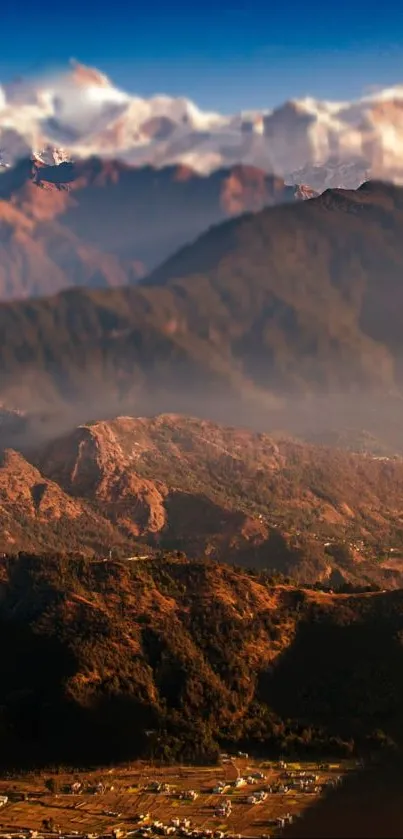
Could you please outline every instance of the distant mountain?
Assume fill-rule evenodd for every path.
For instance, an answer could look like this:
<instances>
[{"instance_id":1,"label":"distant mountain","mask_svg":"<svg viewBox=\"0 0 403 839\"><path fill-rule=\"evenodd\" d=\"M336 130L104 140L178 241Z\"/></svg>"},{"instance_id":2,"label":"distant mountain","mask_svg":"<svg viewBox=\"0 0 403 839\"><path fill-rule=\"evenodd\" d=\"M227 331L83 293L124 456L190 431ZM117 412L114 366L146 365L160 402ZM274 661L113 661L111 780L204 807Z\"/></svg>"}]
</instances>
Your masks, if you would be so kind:
<instances>
[{"instance_id":1,"label":"distant mountain","mask_svg":"<svg viewBox=\"0 0 403 839\"><path fill-rule=\"evenodd\" d=\"M203 177L183 166L157 170L150 167L136 168L114 161L107 162L94 158L77 164L65 162L55 166L48 166L39 161L23 160L0 176L0 298L5 299L51 294L69 286L106 287L131 284L181 246L190 241L213 224L246 211L256 211L270 205L313 197L315 193L307 187L286 186L282 180L250 167L238 166Z\"/></svg>"},{"instance_id":2,"label":"distant mountain","mask_svg":"<svg viewBox=\"0 0 403 839\"><path fill-rule=\"evenodd\" d=\"M402 182L403 104L403 86L397 85L350 102L319 101L310 97L286 102L273 109L246 111L229 116L204 112L188 99L158 96L145 99L128 94L116 88L103 73L72 61L66 72L30 79L17 80L0 88L0 163L9 165L32 152L46 163L56 163L68 158L77 159L94 155L109 158L116 158L140 166L150 164L161 167L181 164L204 173L241 163L276 173L289 182L310 183L320 191L329 186L355 188L369 178L380 178Z\"/></svg>"},{"instance_id":3,"label":"distant mountain","mask_svg":"<svg viewBox=\"0 0 403 839\"><path fill-rule=\"evenodd\" d=\"M400 417L402 384L402 349L403 189L372 183L355 191L330 191L309 201L268 209L220 224L176 254L139 286L99 291L74 289L47 299L3 304L0 308L0 398L5 404L32 411L61 411L66 421L151 412L181 411L225 421L235 413L238 421L261 425L280 401L342 396L358 415L363 403L365 423L387 408L386 396L394 401L391 416ZM304 415L302 410L288 412L293 421ZM378 436L379 429L360 425Z\"/></svg>"},{"instance_id":4,"label":"distant mountain","mask_svg":"<svg viewBox=\"0 0 403 839\"><path fill-rule=\"evenodd\" d=\"M403 248L400 239L403 227L403 188L368 181L356 191L330 190L299 207L274 209L218 227L201 237L193 246L182 249L143 282L157 293L162 287L170 289L173 295L186 292L197 296L201 284L224 299L234 318L244 320L237 342L237 355L243 359L243 370L249 369L254 381L266 386L269 380L276 390L296 386L301 379L322 388L344 389L354 383L364 387L377 381L392 389L402 383L401 348L401 310L403 295L400 280L403 256Z\"/></svg>"},{"instance_id":5,"label":"distant mountain","mask_svg":"<svg viewBox=\"0 0 403 839\"><path fill-rule=\"evenodd\" d=\"M67 229L63 229L59 224L36 222L11 203L0 200L0 299L6 300L39 296L52 294L70 286L82 286L90 288L120 286L136 280L138 275L135 265L123 265L121 261L112 255L102 253Z\"/></svg>"}]
</instances>

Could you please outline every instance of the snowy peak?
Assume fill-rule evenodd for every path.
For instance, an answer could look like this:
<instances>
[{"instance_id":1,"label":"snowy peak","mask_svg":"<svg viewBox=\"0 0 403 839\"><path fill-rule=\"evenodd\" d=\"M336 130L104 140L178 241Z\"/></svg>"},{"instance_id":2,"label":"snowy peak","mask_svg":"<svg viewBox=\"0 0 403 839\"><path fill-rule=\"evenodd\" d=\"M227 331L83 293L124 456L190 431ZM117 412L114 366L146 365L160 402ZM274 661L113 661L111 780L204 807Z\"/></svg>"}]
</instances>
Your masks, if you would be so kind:
<instances>
[{"instance_id":1,"label":"snowy peak","mask_svg":"<svg viewBox=\"0 0 403 839\"><path fill-rule=\"evenodd\" d=\"M87 89L98 88L118 92L108 77L96 69L81 64L74 59L70 59L68 70L57 73L44 73L27 79L19 77L3 86L3 94L7 104L18 103L28 105L43 103L66 87L71 87Z\"/></svg>"},{"instance_id":2,"label":"snowy peak","mask_svg":"<svg viewBox=\"0 0 403 839\"><path fill-rule=\"evenodd\" d=\"M296 183L307 182L320 189L327 186L358 187L364 176L403 182L403 85L372 92L355 101L334 102L307 97L288 101L273 109L246 111L227 116L203 111L187 98L158 95L146 99L123 92L103 72L72 60L65 72L48 74L36 79L20 79L0 87L0 160L4 167L33 152L46 164L96 155L107 158L118 158L134 165L184 165L203 173L238 164L257 167Z\"/></svg>"},{"instance_id":3,"label":"snowy peak","mask_svg":"<svg viewBox=\"0 0 403 839\"><path fill-rule=\"evenodd\" d=\"M108 77L97 69L89 67L80 63L73 58L69 62L71 69L70 75L73 82L77 85L105 87L112 87L112 84Z\"/></svg>"}]
</instances>

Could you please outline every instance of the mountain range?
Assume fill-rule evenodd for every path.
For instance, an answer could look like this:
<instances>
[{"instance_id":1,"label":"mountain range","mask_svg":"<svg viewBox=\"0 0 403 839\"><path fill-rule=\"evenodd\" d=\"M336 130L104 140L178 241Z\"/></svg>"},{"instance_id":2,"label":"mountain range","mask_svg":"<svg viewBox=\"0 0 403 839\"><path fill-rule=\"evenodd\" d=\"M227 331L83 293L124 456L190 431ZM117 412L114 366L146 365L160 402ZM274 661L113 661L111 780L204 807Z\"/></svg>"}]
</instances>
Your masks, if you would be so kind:
<instances>
[{"instance_id":1,"label":"mountain range","mask_svg":"<svg viewBox=\"0 0 403 839\"><path fill-rule=\"evenodd\" d=\"M45 545L102 552L110 544L126 554L140 549L181 548L193 558L204 554L284 571L304 580L328 579L334 571L349 580L365 579L393 586L401 575L399 561L387 555L389 548L400 550L401 423L402 419L401 279L403 264L403 189L370 181L355 191L330 190L307 201L292 201L220 222L135 284L105 289L73 288L49 297L4 303L0 306L0 354L2 539L4 549L44 550ZM92 191L116 188L122 196L126 166L96 162L63 165L62 173L74 175L72 191L64 190L68 178L52 183L60 168L24 163L3 175L4 205L35 223L41 208L61 215L80 211L80 199L96 202ZM257 437L202 423L208 419L265 432L276 429L318 444L331 442L333 449ZM174 419L116 421L116 417L150 416L175 412ZM326 550L339 538L350 547L339 559ZM119 227L112 227L108 249L118 244ZM94 184L87 174L91 165L96 174ZM198 417L193 421L179 418L180 413ZM341 443L353 453L337 453ZM264 189L276 189L270 177Z\"/></svg>"},{"instance_id":2,"label":"mountain range","mask_svg":"<svg viewBox=\"0 0 403 839\"><path fill-rule=\"evenodd\" d=\"M368 169L390 179L401 179L399 125L402 89L393 89L351 104L291 102L273 111L225 117L200 112L191 102L160 97L142 101L117 90L97 71L74 64L67 75L4 86L0 114L4 170L0 177L0 619L4 652L0 668L0 764L95 763L141 757L171 760L216 761L220 747L345 755L402 741L402 673L403 512L403 373L402 358L403 187L372 180L355 189L322 189L327 182L358 185ZM302 176L320 192L300 186Z\"/></svg>"},{"instance_id":3,"label":"mountain range","mask_svg":"<svg viewBox=\"0 0 403 839\"><path fill-rule=\"evenodd\" d=\"M246 111L230 116L203 112L190 100L160 95L145 99L120 91L102 72L73 61L64 73L46 74L40 78L18 79L0 88L0 146L3 165L9 165L33 152L47 163L96 156L119 159L140 166L148 164L159 167L182 164L203 173L240 163L257 167L282 177L290 183L307 183L320 191L330 186L355 188L370 177L402 182L403 89L400 85L374 93L352 102L319 101L309 97L288 101L273 109Z\"/></svg>"},{"instance_id":4,"label":"mountain range","mask_svg":"<svg viewBox=\"0 0 403 839\"><path fill-rule=\"evenodd\" d=\"M68 73L4 85L0 90L0 625L3 635L0 688L0 767L102 763L137 758L214 763L221 748L280 754L349 755L402 744L403 439L403 187L387 181L402 181L403 87L397 87L348 103L292 101L272 110L226 116L204 113L188 100L160 96L147 100L123 93L98 71L73 62Z\"/></svg>"},{"instance_id":5,"label":"mountain range","mask_svg":"<svg viewBox=\"0 0 403 839\"><path fill-rule=\"evenodd\" d=\"M99 287L121 286L134 283L183 245L193 240L212 225L245 212L259 211L263 207L312 197L316 193L304 186L286 186L283 180L250 167L237 166L202 176L188 168L179 166L157 169L150 166L137 168L118 162L93 159L47 167L38 160L24 159L0 176L0 300L50 294L72 286Z\"/></svg>"}]
</instances>

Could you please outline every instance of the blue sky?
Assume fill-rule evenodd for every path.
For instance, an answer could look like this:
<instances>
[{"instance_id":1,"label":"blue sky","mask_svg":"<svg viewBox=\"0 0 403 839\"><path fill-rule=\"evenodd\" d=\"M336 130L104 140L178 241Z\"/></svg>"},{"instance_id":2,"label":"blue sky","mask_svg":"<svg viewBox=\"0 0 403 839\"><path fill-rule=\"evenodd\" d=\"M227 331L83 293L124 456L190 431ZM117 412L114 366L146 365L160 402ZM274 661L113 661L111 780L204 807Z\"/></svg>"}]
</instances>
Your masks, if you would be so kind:
<instances>
[{"instance_id":1,"label":"blue sky","mask_svg":"<svg viewBox=\"0 0 403 839\"><path fill-rule=\"evenodd\" d=\"M108 74L119 86L144 96L157 92L188 96L204 107L230 112L244 107L270 107L290 97L308 94L335 99L352 98L376 85L384 86L403 81L403 3L371 0L333 3L293 0L262 3L258 0L186 0L157 0L139 3L119 0L98 3L74 0L35 3L31 0L3 0L0 16L0 80L61 65L71 57L98 67Z\"/></svg>"}]
</instances>

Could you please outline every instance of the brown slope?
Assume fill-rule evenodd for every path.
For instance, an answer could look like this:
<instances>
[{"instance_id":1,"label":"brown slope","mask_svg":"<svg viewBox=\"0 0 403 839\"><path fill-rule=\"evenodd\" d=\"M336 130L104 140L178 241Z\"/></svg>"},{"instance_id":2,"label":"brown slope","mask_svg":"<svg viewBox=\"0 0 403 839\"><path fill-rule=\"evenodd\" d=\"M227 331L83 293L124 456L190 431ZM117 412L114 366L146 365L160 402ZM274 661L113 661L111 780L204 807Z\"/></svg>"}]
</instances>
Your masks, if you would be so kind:
<instances>
[{"instance_id":1,"label":"brown slope","mask_svg":"<svg viewBox=\"0 0 403 839\"><path fill-rule=\"evenodd\" d=\"M319 198L286 207L273 208L217 226L190 247L185 248L139 287L98 293L70 291L56 298L0 307L0 327L4 339L0 354L0 394L22 407L31 398L39 406L80 404L80 418L152 411L183 410L208 416L212 406L218 419L237 409L244 423L248 412L264 416L272 405L272 397L311 393L348 394L352 411L358 400L354 392L399 392L402 377L400 312L403 259L403 190L385 185L367 186L355 192L332 191Z\"/></svg>"},{"instance_id":2,"label":"brown slope","mask_svg":"<svg viewBox=\"0 0 403 839\"><path fill-rule=\"evenodd\" d=\"M401 728L402 685L402 592L355 597L319 595L290 587L267 585L267 581L212 563L176 561L170 556L146 564L72 562L68 557L23 557L1 560L0 628L4 650L1 662L0 698L4 723L0 731L1 759L8 768L18 762L88 765L110 759L115 762L141 755L196 762L216 757L220 741L232 749L239 747L293 754L308 751L316 761L319 753L341 755L376 744L376 729L395 736Z\"/></svg>"},{"instance_id":3,"label":"brown slope","mask_svg":"<svg viewBox=\"0 0 403 839\"><path fill-rule=\"evenodd\" d=\"M383 565L390 570L391 584L403 570L400 557L403 550L403 461L399 459L381 459L318 447L172 415L146 419L120 418L83 427L36 452L34 459L41 471L73 497L93 504L101 515L118 526L120 531L143 539L147 542L183 550L193 558L205 552L220 559L278 569L306 581L329 577L332 570L340 566L347 579L381 579Z\"/></svg>"},{"instance_id":4,"label":"brown slope","mask_svg":"<svg viewBox=\"0 0 403 839\"><path fill-rule=\"evenodd\" d=\"M65 548L87 552L107 550L108 544L112 542L117 546L129 543L115 530L112 525L93 510L85 501L72 498L55 482L43 476L40 471L18 452L9 449L2 452L0 463L0 551L45 550Z\"/></svg>"},{"instance_id":5,"label":"brown slope","mask_svg":"<svg viewBox=\"0 0 403 839\"><path fill-rule=\"evenodd\" d=\"M1 260L4 265L4 276L0 278L0 296L4 299L21 296L21 290L30 293L30 278L32 274L32 295L45 294L73 285L124 285L143 274L186 242L194 238L212 224L247 211L257 211L268 205L305 199L314 194L307 188L286 186L283 181L251 167L238 166L203 177L189 169L178 167L157 170L150 167L136 168L114 161L104 161L94 158L77 164L63 163L58 166L48 166L23 161L0 178L0 197L22 214L20 224L29 229L30 237L24 243L24 248L32 252L31 264L15 245L9 249L4 241ZM55 277L53 287L48 280L49 267L40 263L35 271L35 253L39 249L43 263L47 256L55 262ZM94 261L94 277L81 275L75 263ZM22 260L26 265L24 277L19 277ZM37 279L43 275L42 286ZM101 271L97 280L95 270Z\"/></svg>"}]
</instances>

